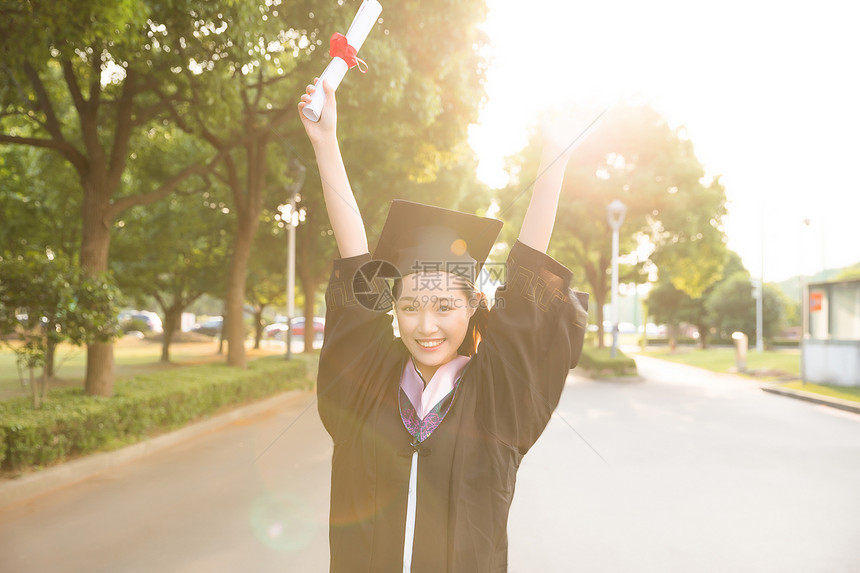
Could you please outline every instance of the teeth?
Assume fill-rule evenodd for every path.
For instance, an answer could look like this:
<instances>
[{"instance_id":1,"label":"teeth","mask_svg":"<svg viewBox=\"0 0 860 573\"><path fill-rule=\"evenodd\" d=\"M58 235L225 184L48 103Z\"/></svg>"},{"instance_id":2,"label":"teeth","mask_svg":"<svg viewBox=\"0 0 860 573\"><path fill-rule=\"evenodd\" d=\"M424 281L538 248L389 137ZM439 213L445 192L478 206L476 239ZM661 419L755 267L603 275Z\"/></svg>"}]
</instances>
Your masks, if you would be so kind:
<instances>
[{"instance_id":1,"label":"teeth","mask_svg":"<svg viewBox=\"0 0 860 573\"><path fill-rule=\"evenodd\" d=\"M424 348L433 348L438 346L441 345L443 341L427 342L417 341L420 346Z\"/></svg>"}]
</instances>

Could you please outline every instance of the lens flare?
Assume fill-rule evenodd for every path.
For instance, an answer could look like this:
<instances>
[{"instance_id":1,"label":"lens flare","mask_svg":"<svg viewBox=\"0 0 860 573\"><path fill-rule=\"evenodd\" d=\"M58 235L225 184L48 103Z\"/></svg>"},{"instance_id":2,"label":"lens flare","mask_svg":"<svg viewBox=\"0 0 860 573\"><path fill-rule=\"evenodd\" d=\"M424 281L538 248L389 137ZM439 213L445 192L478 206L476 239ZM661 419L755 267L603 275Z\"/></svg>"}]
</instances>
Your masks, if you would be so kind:
<instances>
[{"instance_id":1,"label":"lens flare","mask_svg":"<svg viewBox=\"0 0 860 573\"><path fill-rule=\"evenodd\" d=\"M270 548L281 552L290 553L296 552L307 547L318 533L319 525L313 518L310 509L306 503L296 496L284 493L268 492L255 499L252 503L249 511L250 523L255 536L261 543Z\"/></svg>"}]
</instances>

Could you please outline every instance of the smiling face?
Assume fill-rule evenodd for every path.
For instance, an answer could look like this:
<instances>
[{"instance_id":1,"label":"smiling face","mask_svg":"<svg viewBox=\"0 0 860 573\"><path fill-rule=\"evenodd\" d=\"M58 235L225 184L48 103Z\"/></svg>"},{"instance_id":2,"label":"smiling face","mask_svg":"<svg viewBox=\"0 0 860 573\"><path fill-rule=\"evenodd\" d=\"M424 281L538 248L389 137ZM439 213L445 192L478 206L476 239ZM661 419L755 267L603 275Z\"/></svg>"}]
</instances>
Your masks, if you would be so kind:
<instances>
[{"instance_id":1,"label":"smiling face","mask_svg":"<svg viewBox=\"0 0 860 573\"><path fill-rule=\"evenodd\" d=\"M412 356L416 366L427 383L439 367L449 362L458 355L458 350L466 336L470 319L475 311L474 298L465 290L465 280L447 273L416 273L402 277L402 289L395 308L401 338Z\"/></svg>"}]
</instances>

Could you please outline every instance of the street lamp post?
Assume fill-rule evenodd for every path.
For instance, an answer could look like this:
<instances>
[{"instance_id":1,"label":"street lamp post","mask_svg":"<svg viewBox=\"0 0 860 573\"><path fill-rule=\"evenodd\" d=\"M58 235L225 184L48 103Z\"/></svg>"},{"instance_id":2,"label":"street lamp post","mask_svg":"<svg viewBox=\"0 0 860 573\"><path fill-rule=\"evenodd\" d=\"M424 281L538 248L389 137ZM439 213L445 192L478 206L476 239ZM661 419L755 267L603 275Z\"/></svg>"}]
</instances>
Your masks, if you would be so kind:
<instances>
[{"instance_id":1,"label":"street lamp post","mask_svg":"<svg viewBox=\"0 0 860 573\"><path fill-rule=\"evenodd\" d=\"M298 191L290 194L290 202L280 207L281 220L287 229L288 240L286 297L287 301L287 331L285 337L285 360L292 360L291 346L292 338L292 317L294 313L295 267L295 241L296 228L300 221L304 220L305 214L304 209L296 210L296 203L302 200Z\"/></svg>"},{"instance_id":2,"label":"street lamp post","mask_svg":"<svg viewBox=\"0 0 860 573\"><path fill-rule=\"evenodd\" d=\"M760 353L764 350L763 343L763 279L759 278L753 278L752 281L753 291L756 307L756 351Z\"/></svg>"},{"instance_id":3,"label":"street lamp post","mask_svg":"<svg viewBox=\"0 0 860 573\"><path fill-rule=\"evenodd\" d=\"M799 338L800 351L800 368L801 384L804 385L806 380L806 362L805 357L806 347L805 343L809 327L808 318L809 314L806 269L805 268L805 253L804 249L805 243L804 239L811 222L810 218L806 217L802 221L804 227L801 231L800 263L800 290L801 330Z\"/></svg>"},{"instance_id":4,"label":"street lamp post","mask_svg":"<svg viewBox=\"0 0 860 573\"><path fill-rule=\"evenodd\" d=\"M607 209L608 215L608 221L612 231L612 262L611 295L611 313L612 335L611 357L616 358L618 350L618 263L619 239L619 230L623 222L626 212L626 206L620 201L616 199L610 203Z\"/></svg>"},{"instance_id":5,"label":"street lamp post","mask_svg":"<svg viewBox=\"0 0 860 573\"><path fill-rule=\"evenodd\" d=\"M758 280L753 279L754 291L756 298L756 351L760 353L764 351L763 336L763 301L764 279L765 238L766 236L766 213L763 206L762 213L762 220L761 227L762 231L760 275Z\"/></svg>"}]
</instances>

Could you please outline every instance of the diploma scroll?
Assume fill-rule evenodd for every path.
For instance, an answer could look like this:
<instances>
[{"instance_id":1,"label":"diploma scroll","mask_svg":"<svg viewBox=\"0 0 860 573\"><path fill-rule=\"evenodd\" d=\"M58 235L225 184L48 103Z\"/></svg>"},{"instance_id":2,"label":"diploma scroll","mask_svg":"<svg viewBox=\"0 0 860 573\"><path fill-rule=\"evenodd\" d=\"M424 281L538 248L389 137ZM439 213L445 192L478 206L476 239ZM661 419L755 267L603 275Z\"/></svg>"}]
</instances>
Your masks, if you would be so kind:
<instances>
[{"instance_id":1,"label":"diploma scroll","mask_svg":"<svg viewBox=\"0 0 860 573\"><path fill-rule=\"evenodd\" d=\"M326 99L322 84L324 79L336 90L349 68L345 60L340 57L334 57L327 66L317 82L317 88L308 104L302 110L305 117L315 122L319 121L320 115L325 104ZM357 13L349 29L345 35L349 45L355 48L356 52L360 49L382 10L381 4L376 0L364 0Z\"/></svg>"}]
</instances>

